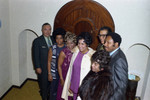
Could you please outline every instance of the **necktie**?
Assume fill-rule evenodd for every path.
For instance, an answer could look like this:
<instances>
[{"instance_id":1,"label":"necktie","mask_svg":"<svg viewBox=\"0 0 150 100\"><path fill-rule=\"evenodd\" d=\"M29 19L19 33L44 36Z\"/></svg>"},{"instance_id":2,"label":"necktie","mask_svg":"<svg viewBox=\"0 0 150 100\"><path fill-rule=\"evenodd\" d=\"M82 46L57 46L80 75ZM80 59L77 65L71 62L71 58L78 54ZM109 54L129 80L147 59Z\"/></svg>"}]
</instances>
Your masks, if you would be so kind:
<instances>
[{"instance_id":1,"label":"necktie","mask_svg":"<svg viewBox=\"0 0 150 100\"><path fill-rule=\"evenodd\" d=\"M47 37L48 43L48 48L50 48L52 44L49 38L50 37Z\"/></svg>"}]
</instances>

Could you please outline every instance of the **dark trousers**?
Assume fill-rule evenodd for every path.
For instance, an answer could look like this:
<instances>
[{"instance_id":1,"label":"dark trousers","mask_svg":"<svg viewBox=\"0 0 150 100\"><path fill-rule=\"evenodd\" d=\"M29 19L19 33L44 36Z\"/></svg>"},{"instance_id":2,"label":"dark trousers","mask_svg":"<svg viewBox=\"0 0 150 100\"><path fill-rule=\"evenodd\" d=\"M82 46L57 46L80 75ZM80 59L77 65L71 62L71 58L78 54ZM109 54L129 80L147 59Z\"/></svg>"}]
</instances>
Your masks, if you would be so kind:
<instances>
[{"instance_id":1,"label":"dark trousers","mask_svg":"<svg viewBox=\"0 0 150 100\"><path fill-rule=\"evenodd\" d=\"M50 83L50 93L49 100L56 100L57 94L58 85L59 81L59 75L57 73L56 77L57 75L56 79L52 79L54 80Z\"/></svg>"},{"instance_id":2,"label":"dark trousers","mask_svg":"<svg viewBox=\"0 0 150 100\"><path fill-rule=\"evenodd\" d=\"M41 93L42 100L47 100L48 94L48 88L49 84L48 80L47 75L42 73L43 74L38 74L38 81L40 89L40 95Z\"/></svg>"}]
</instances>

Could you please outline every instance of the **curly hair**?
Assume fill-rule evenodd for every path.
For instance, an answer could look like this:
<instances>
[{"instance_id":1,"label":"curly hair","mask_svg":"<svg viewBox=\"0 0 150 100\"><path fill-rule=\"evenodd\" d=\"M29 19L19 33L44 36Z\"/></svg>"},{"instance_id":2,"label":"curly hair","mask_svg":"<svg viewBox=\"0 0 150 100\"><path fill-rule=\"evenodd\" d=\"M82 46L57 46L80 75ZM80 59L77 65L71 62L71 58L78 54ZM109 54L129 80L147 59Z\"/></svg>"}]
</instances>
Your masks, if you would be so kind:
<instances>
[{"instance_id":1,"label":"curly hair","mask_svg":"<svg viewBox=\"0 0 150 100\"><path fill-rule=\"evenodd\" d=\"M76 35L75 34L68 31L67 33L66 31L66 34L64 38L65 42L67 42L69 40L76 44L77 40L76 39Z\"/></svg>"},{"instance_id":2,"label":"curly hair","mask_svg":"<svg viewBox=\"0 0 150 100\"><path fill-rule=\"evenodd\" d=\"M66 31L62 28L58 28L53 31L53 36L56 41L56 36L59 35L61 35L63 38L63 40L66 33Z\"/></svg>"},{"instance_id":3,"label":"curly hair","mask_svg":"<svg viewBox=\"0 0 150 100\"><path fill-rule=\"evenodd\" d=\"M82 100L111 100L113 96L114 93L113 88L113 82L112 77L111 68L109 67L110 57L108 52L103 50L98 50L100 51L95 52L92 57L91 60L94 61L98 62L100 65L100 66L104 68L104 70L102 70L97 73L93 72L92 70L87 74L83 80L78 92L80 97L81 97Z\"/></svg>"},{"instance_id":4,"label":"curly hair","mask_svg":"<svg viewBox=\"0 0 150 100\"><path fill-rule=\"evenodd\" d=\"M101 69L102 68L108 67L110 60L110 56L108 52L104 50L100 50L96 52L92 55L91 60L92 62L97 61L95 62L99 63Z\"/></svg>"},{"instance_id":5,"label":"curly hair","mask_svg":"<svg viewBox=\"0 0 150 100\"><path fill-rule=\"evenodd\" d=\"M86 46L90 46L92 43L92 37L89 32L81 32L81 33L77 38L77 45L79 41L79 40L84 39L84 42L88 45Z\"/></svg>"}]
</instances>

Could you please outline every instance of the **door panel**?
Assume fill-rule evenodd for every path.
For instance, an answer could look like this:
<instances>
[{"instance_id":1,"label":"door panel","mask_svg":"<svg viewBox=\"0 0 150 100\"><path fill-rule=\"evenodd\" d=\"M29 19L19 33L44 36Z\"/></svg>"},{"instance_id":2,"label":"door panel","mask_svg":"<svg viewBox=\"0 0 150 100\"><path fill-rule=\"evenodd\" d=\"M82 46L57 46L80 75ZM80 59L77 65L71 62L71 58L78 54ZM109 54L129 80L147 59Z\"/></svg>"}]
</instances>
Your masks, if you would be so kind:
<instances>
[{"instance_id":1,"label":"door panel","mask_svg":"<svg viewBox=\"0 0 150 100\"><path fill-rule=\"evenodd\" d=\"M87 22L86 21L82 21L78 23L77 23L74 28L74 31L76 35L78 35L82 32L87 32L91 33L92 29L93 30L91 25Z\"/></svg>"}]
</instances>

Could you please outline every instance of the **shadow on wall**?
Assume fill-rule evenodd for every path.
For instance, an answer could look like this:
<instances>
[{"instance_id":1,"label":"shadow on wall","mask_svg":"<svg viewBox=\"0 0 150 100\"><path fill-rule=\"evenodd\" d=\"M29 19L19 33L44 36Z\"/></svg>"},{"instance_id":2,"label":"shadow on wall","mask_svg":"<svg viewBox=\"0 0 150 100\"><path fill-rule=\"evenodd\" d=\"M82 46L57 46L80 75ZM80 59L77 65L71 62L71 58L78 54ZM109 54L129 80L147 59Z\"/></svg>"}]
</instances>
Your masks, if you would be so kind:
<instances>
[{"instance_id":1,"label":"shadow on wall","mask_svg":"<svg viewBox=\"0 0 150 100\"><path fill-rule=\"evenodd\" d=\"M18 49L19 53L19 79L20 83L23 83L24 82L26 78L30 78L37 79L33 66L32 59L32 43L35 38L39 36L34 32L35 31L28 29L26 29L22 31L19 35L18 44L19 42L18 46L19 45L18 47L19 51Z\"/></svg>"},{"instance_id":2,"label":"shadow on wall","mask_svg":"<svg viewBox=\"0 0 150 100\"><path fill-rule=\"evenodd\" d=\"M129 49L127 51L127 57L129 68L129 74L134 74L139 76L140 78L140 82L139 80L137 89L136 93L136 96L140 96L141 98L141 100L148 100L149 95L148 94L150 91L150 89L148 88L150 85L150 66L149 68L150 64L150 48L144 44L141 43L137 43L129 47Z\"/></svg>"}]
</instances>

